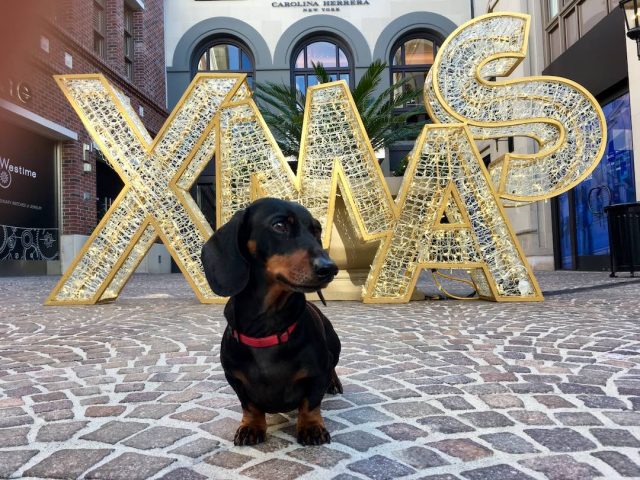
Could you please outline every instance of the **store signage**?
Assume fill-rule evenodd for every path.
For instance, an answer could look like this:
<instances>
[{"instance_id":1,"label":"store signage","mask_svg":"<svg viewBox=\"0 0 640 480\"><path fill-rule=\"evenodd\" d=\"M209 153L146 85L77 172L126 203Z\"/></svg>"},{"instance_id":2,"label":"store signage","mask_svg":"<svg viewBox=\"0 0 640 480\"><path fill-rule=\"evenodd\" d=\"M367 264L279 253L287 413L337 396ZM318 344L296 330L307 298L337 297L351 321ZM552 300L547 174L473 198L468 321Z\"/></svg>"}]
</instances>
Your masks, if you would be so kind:
<instances>
[{"instance_id":1,"label":"store signage","mask_svg":"<svg viewBox=\"0 0 640 480\"><path fill-rule=\"evenodd\" d=\"M0 260L53 260L58 258L58 239L54 147L54 143L50 140L5 122L0 122Z\"/></svg>"},{"instance_id":2,"label":"store signage","mask_svg":"<svg viewBox=\"0 0 640 480\"><path fill-rule=\"evenodd\" d=\"M304 12L310 13L315 12L339 12L341 7L364 6L370 5L369 0L319 0L317 1L275 1L270 4L274 8L302 8Z\"/></svg>"},{"instance_id":3,"label":"store signage","mask_svg":"<svg viewBox=\"0 0 640 480\"><path fill-rule=\"evenodd\" d=\"M12 78L6 78L1 80L0 81L0 94L3 94L8 97L19 101L24 104L29 104L33 96L33 91L30 85L23 81L17 81Z\"/></svg>"}]
</instances>

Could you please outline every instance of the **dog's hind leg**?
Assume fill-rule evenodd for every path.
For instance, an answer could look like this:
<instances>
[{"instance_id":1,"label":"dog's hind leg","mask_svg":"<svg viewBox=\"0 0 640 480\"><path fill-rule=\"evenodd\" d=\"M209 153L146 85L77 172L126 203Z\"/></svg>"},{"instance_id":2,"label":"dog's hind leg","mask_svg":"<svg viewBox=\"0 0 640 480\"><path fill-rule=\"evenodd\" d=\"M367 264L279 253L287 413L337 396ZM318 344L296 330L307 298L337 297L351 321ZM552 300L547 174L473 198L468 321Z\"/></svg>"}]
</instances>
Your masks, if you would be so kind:
<instances>
[{"instance_id":1,"label":"dog's hind leg","mask_svg":"<svg viewBox=\"0 0 640 480\"><path fill-rule=\"evenodd\" d=\"M331 372L330 382L327 389L327 393L334 395L343 393L343 387L334 367Z\"/></svg>"}]
</instances>

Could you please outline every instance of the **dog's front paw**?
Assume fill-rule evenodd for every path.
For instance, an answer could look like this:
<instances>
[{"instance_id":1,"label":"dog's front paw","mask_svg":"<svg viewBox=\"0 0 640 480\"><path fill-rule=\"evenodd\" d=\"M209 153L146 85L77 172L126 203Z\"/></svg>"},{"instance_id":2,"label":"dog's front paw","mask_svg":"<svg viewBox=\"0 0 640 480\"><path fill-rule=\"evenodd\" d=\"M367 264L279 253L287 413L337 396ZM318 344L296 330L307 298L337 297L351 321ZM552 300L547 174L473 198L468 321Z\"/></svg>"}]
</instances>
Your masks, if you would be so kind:
<instances>
[{"instance_id":1,"label":"dog's front paw","mask_svg":"<svg viewBox=\"0 0 640 480\"><path fill-rule=\"evenodd\" d=\"M298 442L303 445L319 445L331 442L330 435L324 426L320 425L314 425L298 429L297 438Z\"/></svg>"},{"instance_id":2,"label":"dog's front paw","mask_svg":"<svg viewBox=\"0 0 640 480\"><path fill-rule=\"evenodd\" d=\"M249 426L242 426L237 429L234 438L234 445L238 446L242 446L255 445L264 442L266 438L266 431L255 427Z\"/></svg>"}]
</instances>

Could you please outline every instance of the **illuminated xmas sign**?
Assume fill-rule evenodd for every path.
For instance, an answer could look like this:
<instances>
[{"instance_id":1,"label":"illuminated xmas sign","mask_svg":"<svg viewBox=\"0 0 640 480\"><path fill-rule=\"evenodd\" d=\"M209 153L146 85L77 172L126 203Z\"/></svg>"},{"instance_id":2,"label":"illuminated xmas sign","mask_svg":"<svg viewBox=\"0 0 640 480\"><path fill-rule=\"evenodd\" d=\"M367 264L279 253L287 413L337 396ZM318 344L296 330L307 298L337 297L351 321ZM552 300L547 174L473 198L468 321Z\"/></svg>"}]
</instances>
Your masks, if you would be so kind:
<instances>
[{"instance_id":1,"label":"illuminated xmas sign","mask_svg":"<svg viewBox=\"0 0 640 480\"><path fill-rule=\"evenodd\" d=\"M479 297L500 301L541 301L541 291L505 215L503 203L519 204L552 197L572 187L592 171L603 153L606 131L604 118L596 101L580 86L563 79L547 77L491 82L487 79L509 75L524 57L530 17L517 14L492 14L475 19L454 32L440 50L425 86L425 100L435 124L426 126L415 145L398 199L393 201L345 81L317 85L308 90L297 176L291 171L252 98L243 74L198 74L156 138L152 140L124 96L99 75L68 75L56 79L108 161L124 179L126 186L46 303L93 303L114 299L159 234L201 302L225 302L208 288L200 260L200 248L212 232L188 191L208 160L216 154L217 226L254 200L266 194L300 202L323 224L323 244L328 247L338 191L342 194L356 235L363 241L381 241L362 295L366 303L408 302L421 268L462 268L468 270ZM473 140L507 136L528 136L541 146L536 155L511 155L495 163L486 171Z\"/></svg>"}]
</instances>

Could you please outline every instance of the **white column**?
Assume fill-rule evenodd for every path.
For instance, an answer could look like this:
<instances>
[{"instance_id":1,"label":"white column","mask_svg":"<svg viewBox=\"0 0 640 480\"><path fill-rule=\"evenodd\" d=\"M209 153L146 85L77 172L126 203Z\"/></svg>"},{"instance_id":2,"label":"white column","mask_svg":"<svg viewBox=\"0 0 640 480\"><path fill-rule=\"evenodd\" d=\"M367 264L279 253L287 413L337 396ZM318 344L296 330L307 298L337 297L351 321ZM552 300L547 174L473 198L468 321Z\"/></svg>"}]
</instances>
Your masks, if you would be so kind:
<instances>
[{"instance_id":1,"label":"white column","mask_svg":"<svg viewBox=\"0 0 640 480\"><path fill-rule=\"evenodd\" d=\"M627 56L629 80L631 115L633 142L634 170L635 178L636 200L640 202L640 60L638 56L637 46L636 42L627 38Z\"/></svg>"}]
</instances>

